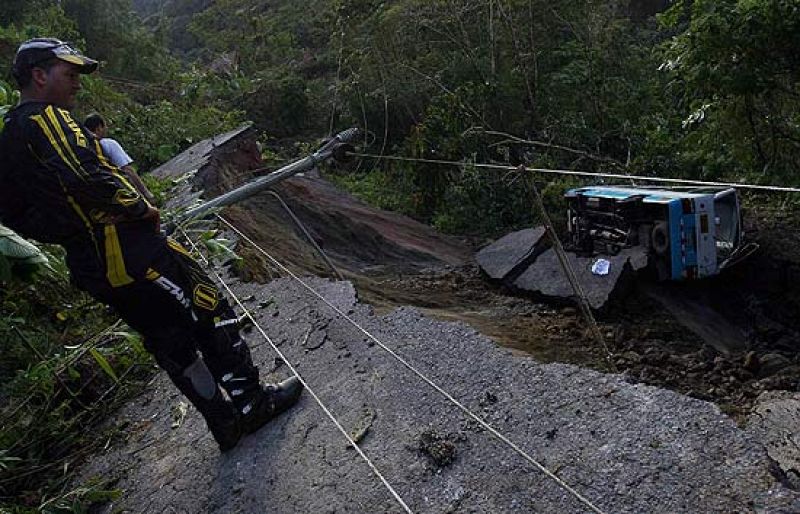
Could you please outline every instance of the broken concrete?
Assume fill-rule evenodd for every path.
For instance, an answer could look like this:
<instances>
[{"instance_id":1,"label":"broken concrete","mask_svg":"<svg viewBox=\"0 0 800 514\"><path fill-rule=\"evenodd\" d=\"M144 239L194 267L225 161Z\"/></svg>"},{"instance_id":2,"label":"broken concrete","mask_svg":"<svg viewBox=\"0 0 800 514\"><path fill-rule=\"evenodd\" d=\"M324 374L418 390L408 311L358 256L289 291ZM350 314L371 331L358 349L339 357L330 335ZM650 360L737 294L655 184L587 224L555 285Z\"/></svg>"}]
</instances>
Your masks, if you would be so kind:
<instances>
[{"instance_id":1,"label":"broken concrete","mask_svg":"<svg viewBox=\"0 0 800 514\"><path fill-rule=\"evenodd\" d=\"M483 271L492 279L501 280L510 274L514 269L531 262L543 251L545 229L541 226L510 233L480 250L475 256L476 261Z\"/></svg>"},{"instance_id":2,"label":"broken concrete","mask_svg":"<svg viewBox=\"0 0 800 514\"><path fill-rule=\"evenodd\" d=\"M800 435L797 430L800 425L800 393L783 391L771 391L760 394L753 413L748 420L747 431L765 444L767 451L771 458L775 460L785 474L788 482L795 488L800 488Z\"/></svg>"},{"instance_id":3,"label":"broken concrete","mask_svg":"<svg viewBox=\"0 0 800 514\"><path fill-rule=\"evenodd\" d=\"M747 342L743 333L727 319L709 305L709 302L682 284L643 284L642 290L650 297L655 300L680 323L697 335L707 344L723 354L728 355L746 350Z\"/></svg>"},{"instance_id":4,"label":"broken concrete","mask_svg":"<svg viewBox=\"0 0 800 514\"><path fill-rule=\"evenodd\" d=\"M150 172L156 177L176 179L191 173L191 180L194 187L205 191L206 197L214 196L230 189L251 178L247 171L259 168L262 164L261 156L256 143L256 132L250 124L245 124L233 130L201 141ZM227 172L225 170L233 170L233 173Z\"/></svg>"},{"instance_id":5,"label":"broken concrete","mask_svg":"<svg viewBox=\"0 0 800 514\"><path fill-rule=\"evenodd\" d=\"M544 227L537 227L510 233L480 250L475 257L480 267L490 278L501 281L508 286L533 293L547 300L564 302L576 297L573 289L565 274L554 250L549 248ZM620 282L630 271L637 271L647 266L647 257L646 250L642 248L624 249L616 256L581 257L571 252L567 252L568 259L574 270L592 308L597 309L603 308L612 294L621 286ZM591 270L592 266L600 257L610 262L608 275L594 275Z\"/></svg>"},{"instance_id":6,"label":"broken concrete","mask_svg":"<svg viewBox=\"0 0 800 514\"><path fill-rule=\"evenodd\" d=\"M642 248L623 249L617 256L581 257L567 251L567 257L584 292L591 307L597 310L603 308L611 296L619 288L624 286L621 279L632 271L644 268L646 264L646 253ZM537 258L514 282L515 287L538 294L549 300L564 301L575 296L572 286L566 277L554 249L548 249ZM596 275L592 273L592 266L600 257L610 262L608 275Z\"/></svg>"}]
</instances>

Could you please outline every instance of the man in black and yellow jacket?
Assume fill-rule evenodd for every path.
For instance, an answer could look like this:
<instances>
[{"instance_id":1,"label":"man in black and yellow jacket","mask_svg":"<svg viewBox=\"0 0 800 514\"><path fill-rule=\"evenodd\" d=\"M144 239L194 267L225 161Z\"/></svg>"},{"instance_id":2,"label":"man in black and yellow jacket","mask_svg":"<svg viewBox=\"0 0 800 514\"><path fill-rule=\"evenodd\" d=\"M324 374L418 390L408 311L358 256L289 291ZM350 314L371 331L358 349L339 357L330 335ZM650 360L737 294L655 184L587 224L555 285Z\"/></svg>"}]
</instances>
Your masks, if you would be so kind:
<instances>
[{"instance_id":1,"label":"man in black and yellow jacket","mask_svg":"<svg viewBox=\"0 0 800 514\"><path fill-rule=\"evenodd\" d=\"M296 402L303 388L295 376L275 385L260 386L258 369L253 365L247 345L239 338L237 317L220 292L183 247L160 233L158 210L143 199L117 168L108 163L96 138L69 115L80 87L80 74L94 72L99 64L58 39L42 38L27 41L18 48L12 70L21 91L21 103L7 114L0 140L0 222L26 237L63 246L74 284L115 309L128 324L144 336L144 345L203 416L223 452L235 446L242 434L251 433Z\"/></svg>"}]
</instances>

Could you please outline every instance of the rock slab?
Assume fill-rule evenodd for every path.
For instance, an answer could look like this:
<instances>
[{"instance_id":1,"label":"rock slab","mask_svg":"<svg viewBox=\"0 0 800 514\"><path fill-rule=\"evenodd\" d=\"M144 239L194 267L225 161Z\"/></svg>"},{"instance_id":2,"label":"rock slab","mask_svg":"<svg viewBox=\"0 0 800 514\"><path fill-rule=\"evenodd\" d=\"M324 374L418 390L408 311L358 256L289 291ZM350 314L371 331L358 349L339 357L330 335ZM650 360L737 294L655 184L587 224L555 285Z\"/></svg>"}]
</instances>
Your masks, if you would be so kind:
<instances>
[{"instance_id":1,"label":"rock slab","mask_svg":"<svg viewBox=\"0 0 800 514\"><path fill-rule=\"evenodd\" d=\"M618 286L621 280L627 273L646 266L646 252L640 248L624 249L616 256L582 257L567 251L567 257L584 292L592 309L602 309ZM575 296L572 286L566 277L555 251L551 248L542 253L514 282L514 287L536 293L548 299L564 301ZM597 275L592 272L592 266L599 258L606 259L610 263L607 275Z\"/></svg>"},{"instance_id":2,"label":"rock slab","mask_svg":"<svg viewBox=\"0 0 800 514\"><path fill-rule=\"evenodd\" d=\"M548 300L565 301L573 299L575 295L572 285L568 281L554 249L548 248L545 228L540 226L510 233L477 252L475 258L479 266L490 278L504 282L508 286L537 294ZM613 256L603 255L592 257L581 257L572 252L566 252L567 257L583 289L592 308L598 310L603 308L622 280L629 272L642 269L647 266L647 254L644 248L628 248ZM605 276L592 273L592 266L601 258L609 261L608 272Z\"/></svg>"},{"instance_id":3,"label":"rock slab","mask_svg":"<svg viewBox=\"0 0 800 514\"><path fill-rule=\"evenodd\" d=\"M800 425L800 393L781 391L768 391L760 395L753 413L748 420L747 431L765 443L768 454L778 464L790 483L795 487L800 487L800 434L797 429ZM800 512L799 504L796 512Z\"/></svg>"},{"instance_id":4,"label":"rock slab","mask_svg":"<svg viewBox=\"0 0 800 514\"><path fill-rule=\"evenodd\" d=\"M510 272L523 263L537 254L537 248L541 245L545 230L542 226L510 233L480 250L475 257L478 264L487 275L493 279L498 280L505 278Z\"/></svg>"},{"instance_id":5,"label":"rock slab","mask_svg":"<svg viewBox=\"0 0 800 514\"><path fill-rule=\"evenodd\" d=\"M464 324L431 320L410 307L377 317L369 306L357 302L352 284L306 277L305 281L381 341L605 512L623 513L776 512L797 501L796 493L783 487L772 473L774 463L761 445L712 404L571 365L539 363L530 358L515 356ZM266 286L227 280L269 336L269 344L254 329L247 338L265 380L285 378L289 372L270 344L278 348L351 435L358 435L360 447L414 512L586 512L586 507L433 390L376 344L291 279L277 279ZM126 423L126 438L89 462L83 476L115 477L124 494L105 511L162 512L402 512L398 504L307 393L297 406L242 442L233 450L221 456L198 414L192 409L181 427L171 431L170 408L182 398L163 375L150 390L122 413L118 423Z\"/></svg>"}]
</instances>

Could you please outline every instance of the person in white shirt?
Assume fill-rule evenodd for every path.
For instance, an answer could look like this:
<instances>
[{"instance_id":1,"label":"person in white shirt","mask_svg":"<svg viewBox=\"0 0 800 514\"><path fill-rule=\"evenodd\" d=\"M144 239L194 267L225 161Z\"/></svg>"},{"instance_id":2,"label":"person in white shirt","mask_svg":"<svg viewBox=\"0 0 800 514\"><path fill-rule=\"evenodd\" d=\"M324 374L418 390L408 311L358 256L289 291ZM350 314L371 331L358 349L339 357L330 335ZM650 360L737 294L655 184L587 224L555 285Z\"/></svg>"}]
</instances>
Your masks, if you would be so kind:
<instances>
[{"instance_id":1,"label":"person in white shirt","mask_svg":"<svg viewBox=\"0 0 800 514\"><path fill-rule=\"evenodd\" d=\"M103 154L110 164L116 167L122 171L132 184L151 204L155 204L155 198L143 182L131 165L134 161L125 151L119 143L112 138L106 137L108 130L106 123L102 116L96 113L88 116L84 122L84 126L95 135L99 142Z\"/></svg>"}]
</instances>

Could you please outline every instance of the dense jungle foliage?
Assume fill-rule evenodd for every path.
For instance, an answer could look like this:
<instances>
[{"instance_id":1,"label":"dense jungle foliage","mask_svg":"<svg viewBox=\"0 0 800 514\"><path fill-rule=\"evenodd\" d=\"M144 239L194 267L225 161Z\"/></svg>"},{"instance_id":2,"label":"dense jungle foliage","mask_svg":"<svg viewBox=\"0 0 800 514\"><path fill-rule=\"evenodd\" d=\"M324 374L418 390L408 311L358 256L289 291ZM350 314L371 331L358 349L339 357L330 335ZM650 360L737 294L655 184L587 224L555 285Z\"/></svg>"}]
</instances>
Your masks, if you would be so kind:
<instances>
[{"instance_id":1,"label":"dense jungle foliage","mask_svg":"<svg viewBox=\"0 0 800 514\"><path fill-rule=\"evenodd\" d=\"M457 167L368 159L330 174L336 181L379 206L399 210L452 233L487 236L531 222L530 177L475 169L470 163L481 162L800 186L796 168L800 155L800 3L796 0L351 0L165 0L5 0L0 3L0 106L15 102L9 66L17 45L29 37L50 36L69 40L104 63L99 73L84 78L76 116L100 111L143 174L200 139L250 120L262 131L266 152L293 156L302 146L351 125L366 129L366 153L461 161ZM77 511L93 499L111 494L102 483L71 489L70 472L82 456L114 435L94 431L105 413L135 391L151 368L138 340L105 311L71 288L57 249L43 248L49 264L21 274L1 255L0 371L0 510ZM556 204L568 181L542 182L549 204ZM775 199L796 206L796 196Z\"/></svg>"},{"instance_id":2,"label":"dense jungle foliage","mask_svg":"<svg viewBox=\"0 0 800 514\"><path fill-rule=\"evenodd\" d=\"M206 47L198 55L209 61L226 54L236 65L236 73L250 81L236 104L272 136L295 136L302 131L315 134L351 124L368 128L374 137L371 153L483 162L524 163L542 167L621 171L692 178L798 183L793 171L800 158L798 37L799 5L796 0L639 2L617 1L464 0L454 1L406 0L385 3L368 0L319 0L301 3L220 0L193 17L189 28ZM491 232L530 220L529 199L509 176L472 170L370 162L346 181L376 201L456 232Z\"/></svg>"}]
</instances>

